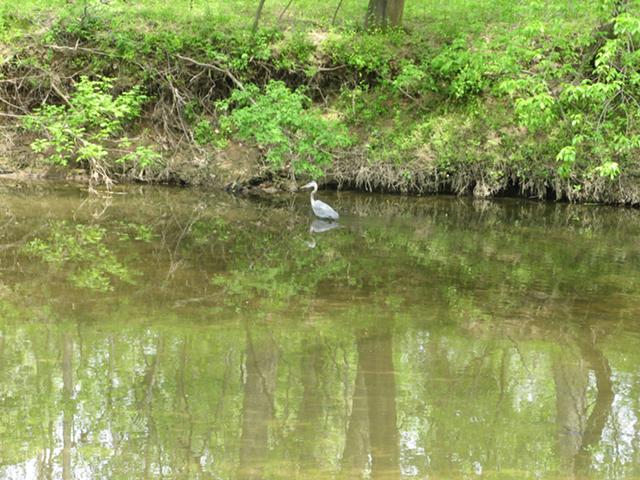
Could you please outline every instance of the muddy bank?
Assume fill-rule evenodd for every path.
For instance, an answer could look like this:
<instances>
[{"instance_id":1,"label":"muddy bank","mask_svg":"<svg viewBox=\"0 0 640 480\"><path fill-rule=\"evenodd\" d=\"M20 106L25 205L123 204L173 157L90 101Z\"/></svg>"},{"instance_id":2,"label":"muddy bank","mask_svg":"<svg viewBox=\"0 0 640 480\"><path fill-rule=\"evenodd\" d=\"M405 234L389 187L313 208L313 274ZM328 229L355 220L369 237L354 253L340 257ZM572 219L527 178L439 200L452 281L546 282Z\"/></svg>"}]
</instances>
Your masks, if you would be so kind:
<instances>
[{"instance_id":1,"label":"muddy bank","mask_svg":"<svg viewBox=\"0 0 640 480\"><path fill-rule=\"evenodd\" d=\"M360 145L344 158L336 158L331 168L320 181L325 187L359 191L416 195L452 194L484 199L496 197L514 197L543 200L629 205L640 206L640 175L623 174L614 184L600 178L586 184L578 191L565 182L550 183L546 178L531 179L523 182L516 171L497 178L477 165L451 173L440 171L432 159L422 157L412 159L401 165L393 162L369 161ZM143 182L197 187L263 194L292 191L308 178L276 174L267 167L258 148L235 142L222 149L197 149L189 148L167 149L162 166L153 180L119 177L115 183ZM17 181L34 179L91 183L89 172L79 165L64 168L47 164L28 147L33 138L13 128L16 133L5 136L0 153L0 178Z\"/></svg>"}]
</instances>

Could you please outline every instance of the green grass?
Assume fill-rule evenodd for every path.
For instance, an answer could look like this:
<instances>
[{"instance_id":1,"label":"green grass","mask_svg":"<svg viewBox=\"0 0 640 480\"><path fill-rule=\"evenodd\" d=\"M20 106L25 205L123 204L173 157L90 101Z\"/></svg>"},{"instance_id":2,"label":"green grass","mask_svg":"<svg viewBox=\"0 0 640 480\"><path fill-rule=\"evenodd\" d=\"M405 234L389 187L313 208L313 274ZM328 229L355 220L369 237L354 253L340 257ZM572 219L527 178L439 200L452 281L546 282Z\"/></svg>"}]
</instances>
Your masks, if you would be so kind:
<instances>
[{"instance_id":1,"label":"green grass","mask_svg":"<svg viewBox=\"0 0 640 480\"><path fill-rule=\"evenodd\" d=\"M594 25L606 10L602 6L604 2L581 0L530 1L526 0L415 0L406 2L404 17L405 26L410 29L422 31L426 34L443 37L490 34L498 30L527 27L537 23L540 27L553 28L560 25L568 32L577 31L587 25ZM79 0L71 5L65 0L6 0L0 8L0 12L15 19L25 18L37 20L48 16L81 15L86 5L90 12L97 14L113 15L124 25L146 28L163 28L173 25L183 28L196 25L227 30L250 29L257 4L257 0L176 0L168 2L162 0L112 1L106 5L94 0ZM289 0L266 0L261 22L262 26L289 28L324 29L331 27L332 20L338 1L318 2L314 0L294 0L288 10L280 17ZM336 18L336 27L352 27L362 23L366 8L366 0L344 0Z\"/></svg>"}]
</instances>

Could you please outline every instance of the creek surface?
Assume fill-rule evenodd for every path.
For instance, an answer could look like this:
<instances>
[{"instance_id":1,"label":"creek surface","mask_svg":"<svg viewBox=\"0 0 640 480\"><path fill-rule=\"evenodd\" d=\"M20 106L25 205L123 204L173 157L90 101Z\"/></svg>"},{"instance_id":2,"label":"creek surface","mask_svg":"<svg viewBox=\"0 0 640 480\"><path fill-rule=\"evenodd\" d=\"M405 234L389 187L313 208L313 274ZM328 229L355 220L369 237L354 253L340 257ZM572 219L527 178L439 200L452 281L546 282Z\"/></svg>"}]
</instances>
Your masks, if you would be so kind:
<instances>
[{"instance_id":1,"label":"creek surface","mask_svg":"<svg viewBox=\"0 0 640 480\"><path fill-rule=\"evenodd\" d=\"M124 188L111 195L90 196L74 186L0 185L0 479L186 478L220 479L465 478L640 478L640 210L502 200L491 202L438 197L424 198L322 192L318 195L342 213L339 228L313 221L307 195L263 200L167 188Z\"/></svg>"}]
</instances>

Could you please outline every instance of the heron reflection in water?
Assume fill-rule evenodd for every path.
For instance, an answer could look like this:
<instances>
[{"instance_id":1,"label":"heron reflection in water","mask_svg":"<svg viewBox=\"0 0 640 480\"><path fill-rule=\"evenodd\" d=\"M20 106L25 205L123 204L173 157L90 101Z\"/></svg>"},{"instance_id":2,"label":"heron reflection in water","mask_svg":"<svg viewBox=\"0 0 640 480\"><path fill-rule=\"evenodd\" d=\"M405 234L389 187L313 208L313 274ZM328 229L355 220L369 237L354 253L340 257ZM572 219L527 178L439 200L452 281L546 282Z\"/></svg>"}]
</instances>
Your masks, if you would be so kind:
<instances>
[{"instance_id":1,"label":"heron reflection in water","mask_svg":"<svg viewBox=\"0 0 640 480\"><path fill-rule=\"evenodd\" d=\"M336 222L323 220L319 219L315 219L311 224L309 228L309 232L311 235L311 240L306 243L309 248L315 248L316 244L316 240L313 234L316 233L323 233L336 228L340 227L340 224Z\"/></svg>"},{"instance_id":2,"label":"heron reflection in water","mask_svg":"<svg viewBox=\"0 0 640 480\"><path fill-rule=\"evenodd\" d=\"M318 189L318 184L314 181L312 181L300 188L313 188L310 194L310 200L312 209L315 215L320 218L333 221L337 221L339 218L339 214L330 206L324 202L315 199L314 196Z\"/></svg>"}]
</instances>

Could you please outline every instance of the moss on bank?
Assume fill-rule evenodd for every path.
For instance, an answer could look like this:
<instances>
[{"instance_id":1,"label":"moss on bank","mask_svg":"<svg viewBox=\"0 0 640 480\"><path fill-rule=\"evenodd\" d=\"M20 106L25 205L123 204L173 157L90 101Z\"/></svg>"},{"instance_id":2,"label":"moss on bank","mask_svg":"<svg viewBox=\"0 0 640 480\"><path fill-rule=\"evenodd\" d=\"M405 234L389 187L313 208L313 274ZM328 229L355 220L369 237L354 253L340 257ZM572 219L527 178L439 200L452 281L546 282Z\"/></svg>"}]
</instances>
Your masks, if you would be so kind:
<instances>
[{"instance_id":1,"label":"moss on bank","mask_svg":"<svg viewBox=\"0 0 640 480\"><path fill-rule=\"evenodd\" d=\"M109 4L89 2L46 10L4 7L0 24L4 45L0 51L0 95L4 107L0 155L7 170L48 163L50 155L37 155L28 147L43 132L25 132L23 119L43 105L70 105L81 76L114 78L113 97L138 86L148 98L139 117L124 126L128 144L115 146L115 137L104 140L106 173L114 178L199 184L240 185L263 181L287 184L296 177L325 174L328 181L353 188L414 193L445 192L478 196L511 195L640 205L640 103L640 55L634 46L640 43L640 19L638 2L586 1L526 2L450 2L447 10L438 10L430 0L406 12L405 30L367 33L359 29L356 5L346 5L347 20L334 27L310 5L298 9L296 20L276 21L287 2L274 2L257 35L250 34L245 16L253 4L240 2L239 12L198 10L199 2L176 3L173 17L151 1L134 6L114 0ZM154 148L163 160L144 170L123 168L107 163L141 148ZM73 154L71 167L90 168L92 162Z\"/></svg>"}]
</instances>

